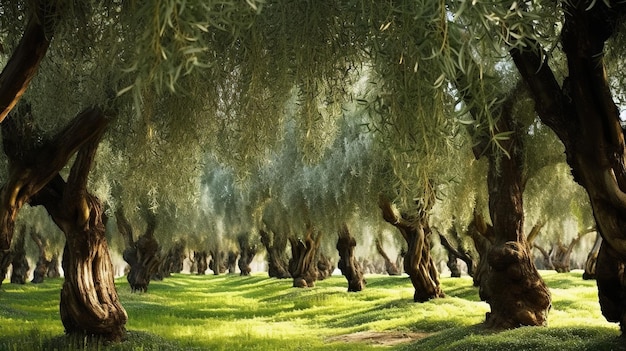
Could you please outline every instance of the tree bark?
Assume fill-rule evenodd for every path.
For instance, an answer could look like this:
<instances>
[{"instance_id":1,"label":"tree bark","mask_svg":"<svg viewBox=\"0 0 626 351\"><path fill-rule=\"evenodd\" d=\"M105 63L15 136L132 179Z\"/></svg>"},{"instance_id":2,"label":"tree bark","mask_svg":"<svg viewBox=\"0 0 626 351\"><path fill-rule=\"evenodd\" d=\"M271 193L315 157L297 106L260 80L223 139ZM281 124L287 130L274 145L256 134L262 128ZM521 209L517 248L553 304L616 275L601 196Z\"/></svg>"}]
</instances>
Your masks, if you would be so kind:
<instances>
[{"instance_id":1,"label":"tree bark","mask_svg":"<svg viewBox=\"0 0 626 351\"><path fill-rule=\"evenodd\" d=\"M263 230L259 230L261 241L266 249L268 265L268 276L280 279L290 278L291 276L288 269L288 264L285 259L284 256L285 247L278 242L275 234L271 236L270 232Z\"/></svg>"},{"instance_id":2,"label":"tree bark","mask_svg":"<svg viewBox=\"0 0 626 351\"><path fill-rule=\"evenodd\" d=\"M323 280L332 275L335 268L333 263L331 259L323 253L318 251L319 255L316 261L316 265L318 280Z\"/></svg>"},{"instance_id":3,"label":"tree bark","mask_svg":"<svg viewBox=\"0 0 626 351\"><path fill-rule=\"evenodd\" d=\"M404 270L408 274L415 289L414 298L414 302L424 302L435 298L446 297L440 286L439 275L430 253L430 245L427 237L431 234L427 221L426 210L420 210L415 218L410 218L395 211L390 201L383 196L380 197L379 206L382 211L383 219L397 228L400 232L407 243L408 247L404 259Z\"/></svg>"},{"instance_id":4,"label":"tree bark","mask_svg":"<svg viewBox=\"0 0 626 351\"><path fill-rule=\"evenodd\" d=\"M186 243L182 240L175 243L167 252L160 265L156 274L160 279L166 278L171 276L171 273L180 273L183 269L183 262L186 257L185 253L185 249Z\"/></svg>"},{"instance_id":5,"label":"tree bark","mask_svg":"<svg viewBox=\"0 0 626 351\"><path fill-rule=\"evenodd\" d=\"M593 246L588 254L585 264L585 268L582 277L585 280L596 280L596 266L599 252L602 241L602 235L597 231L595 240Z\"/></svg>"},{"instance_id":6,"label":"tree bark","mask_svg":"<svg viewBox=\"0 0 626 351\"><path fill-rule=\"evenodd\" d=\"M30 233L30 237L35 243L38 248L39 252L39 256L33 274L33 278L30 282L36 284L43 283L46 276L48 272L48 268L52 260L48 259L49 255L47 251L47 246L44 238L33 228L31 228Z\"/></svg>"},{"instance_id":7,"label":"tree bark","mask_svg":"<svg viewBox=\"0 0 626 351\"><path fill-rule=\"evenodd\" d=\"M229 250L227 258L227 269L229 274L236 274L237 261L239 256L239 253L235 251L231 250Z\"/></svg>"},{"instance_id":8,"label":"tree bark","mask_svg":"<svg viewBox=\"0 0 626 351\"><path fill-rule=\"evenodd\" d=\"M249 239L249 235L246 233L238 236L237 239L240 251L240 257L238 261L238 266L240 270L240 275L245 276L249 276L251 272L250 265L256 254L257 249L256 245L250 245Z\"/></svg>"},{"instance_id":9,"label":"tree bark","mask_svg":"<svg viewBox=\"0 0 626 351\"><path fill-rule=\"evenodd\" d=\"M130 269L127 275L127 279L132 292L147 292L150 281L157 272L161 261L159 255L160 247L154 236L154 232L156 227L156 216L151 211L145 211L145 216L147 224L146 231L134 241L132 227L123 212L123 208L120 204L115 213L118 230L124 239L126 247L123 253L124 260L130 265Z\"/></svg>"},{"instance_id":10,"label":"tree bark","mask_svg":"<svg viewBox=\"0 0 626 351\"><path fill-rule=\"evenodd\" d=\"M356 240L351 234L346 224L343 224L338 233L338 240L336 245L340 258L338 263L338 267L346 278L348 282L348 292L357 292L362 291L365 286L366 282L363 276L361 266L354 256L354 250L356 246Z\"/></svg>"},{"instance_id":11,"label":"tree bark","mask_svg":"<svg viewBox=\"0 0 626 351\"><path fill-rule=\"evenodd\" d=\"M110 340L121 340L125 333L126 312L119 302L114 283L113 271L105 236L104 217L101 203L86 190L88 176L98 144L108 122L101 110L93 108L82 112L65 128L49 140L40 142L32 125L18 117L28 118L30 114L8 118L2 125L4 148L9 160L9 177L0 196L0 220L2 241L11 243L15 217L20 207L29 200L32 206L43 205L67 238L63 262L65 279L61 293L60 310L61 318L67 333L98 335ZM78 152L66 182L58 173L77 150Z\"/></svg>"},{"instance_id":12,"label":"tree bark","mask_svg":"<svg viewBox=\"0 0 626 351\"><path fill-rule=\"evenodd\" d=\"M224 252L218 249L214 249L209 251L209 256L211 257L208 264L209 269L212 270L214 275L218 275L224 273L226 270L226 263L225 265L226 260L224 256Z\"/></svg>"},{"instance_id":13,"label":"tree bark","mask_svg":"<svg viewBox=\"0 0 626 351\"><path fill-rule=\"evenodd\" d=\"M11 264L12 266L12 273L9 281L13 284L25 284L28 276L28 272L30 268L26 257L25 244L25 240L27 228L23 225L20 229L20 232L17 236L13 248L13 252Z\"/></svg>"},{"instance_id":14,"label":"tree bark","mask_svg":"<svg viewBox=\"0 0 626 351\"><path fill-rule=\"evenodd\" d=\"M314 287L318 278L318 274L315 260L316 254L320 244L321 236L321 232L316 236L314 236L312 228L308 228L304 240L298 239L291 237L289 239L291 246L292 257L289 261L288 266L289 273L293 279L293 287L297 287L301 288L306 287Z\"/></svg>"},{"instance_id":15,"label":"tree bark","mask_svg":"<svg viewBox=\"0 0 626 351\"><path fill-rule=\"evenodd\" d=\"M11 264L13 253L12 255L12 250L0 250L0 285L1 287L3 281L6 277L7 276L8 268Z\"/></svg>"},{"instance_id":16,"label":"tree bark","mask_svg":"<svg viewBox=\"0 0 626 351\"><path fill-rule=\"evenodd\" d=\"M50 278L59 278L61 277L59 267L60 267L59 260L59 255L56 253L54 253L48 265L47 270L47 277Z\"/></svg>"},{"instance_id":17,"label":"tree bark","mask_svg":"<svg viewBox=\"0 0 626 351\"><path fill-rule=\"evenodd\" d=\"M194 251L194 261L196 265L198 275L204 275L206 271L208 268L208 263L207 259L209 254L205 251Z\"/></svg>"},{"instance_id":18,"label":"tree bark","mask_svg":"<svg viewBox=\"0 0 626 351\"><path fill-rule=\"evenodd\" d=\"M461 245L453 246L445 235L439 233L440 241L442 245L448 252L448 266L453 274L452 273L452 277L460 277L461 273L459 269L458 273L453 271L455 265L457 270L459 266L455 263L457 259L461 259L465 263L467 267L467 271L468 275L473 277L476 267L473 259L468 252L462 249ZM452 237L456 238L458 243L459 239L456 230L450 228L449 233ZM450 261L453 260L453 267L450 267L451 264Z\"/></svg>"},{"instance_id":19,"label":"tree bark","mask_svg":"<svg viewBox=\"0 0 626 351\"><path fill-rule=\"evenodd\" d=\"M623 3L612 3L610 8L603 1L591 6L590 2L563 2L565 19L561 35L562 48L566 56L569 76L560 85L548 63L548 56L539 51L511 49L511 55L519 71L533 94L536 110L543 123L551 128L563 143L574 180L584 187L588 193L598 229L604 239L599 250L596 272L601 307L604 315L610 322L619 322L622 333L626 332L626 279L624 270L616 268L626 264L626 173L624 133L620 123L619 112L614 102L604 63L604 45L624 19L626 7ZM529 48L541 48L537 43L529 42Z\"/></svg>"},{"instance_id":20,"label":"tree bark","mask_svg":"<svg viewBox=\"0 0 626 351\"><path fill-rule=\"evenodd\" d=\"M26 90L31 81L35 75L41 63L47 52L55 27L54 17L55 15L55 10L54 6L47 2L41 1L35 1L33 4L36 10L30 18L23 35L18 45L0 75L0 121L1 123L16 105Z\"/></svg>"},{"instance_id":21,"label":"tree bark","mask_svg":"<svg viewBox=\"0 0 626 351\"><path fill-rule=\"evenodd\" d=\"M468 226L468 235L472 238L475 247L479 255L479 259L477 264L475 273L473 276L473 285L479 287L487 275L489 270L489 266L487 258L489 252L493 244L494 239L493 226L486 223L482 215L474 211L474 217L472 221Z\"/></svg>"},{"instance_id":22,"label":"tree bark","mask_svg":"<svg viewBox=\"0 0 626 351\"><path fill-rule=\"evenodd\" d=\"M385 270L389 276L396 276L401 275L401 272L397 265L393 262L390 259L384 250L384 249L381 242L378 237L377 239L376 237L375 242L376 250L383 259L384 260Z\"/></svg>"}]
</instances>

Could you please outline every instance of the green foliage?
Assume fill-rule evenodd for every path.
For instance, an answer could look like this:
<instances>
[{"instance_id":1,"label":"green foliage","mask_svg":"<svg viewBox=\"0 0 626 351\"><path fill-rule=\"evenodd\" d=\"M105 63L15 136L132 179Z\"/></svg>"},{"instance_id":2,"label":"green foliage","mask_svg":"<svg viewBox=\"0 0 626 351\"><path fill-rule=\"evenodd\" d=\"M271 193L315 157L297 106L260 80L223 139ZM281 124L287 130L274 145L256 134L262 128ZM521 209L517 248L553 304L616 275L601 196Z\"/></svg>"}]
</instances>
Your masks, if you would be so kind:
<instances>
[{"instance_id":1,"label":"green foliage","mask_svg":"<svg viewBox=\"0 0 626 351\"><path fill-rule=\"evenodd\" d=\"M500 332L486 331L480 325L489 306L478 300L478 293L471 283L471 278L442 278L442 285L448 297L420 304L412 303L413 289L407 277L369 276L367 289L358 293L345 293L345 277L335 276L320 282L313 289L292 289L288 281L271 279L258 275L248 277L177 275L163 281L152 282L150 292L145 294L131 294L124 277L117 281L120 298L131 317L127 326L129 333L126 342L110 345L87 338L70 338L62 336L62 327L58 319L58 294L62 281L58 279L49 279L42 284L15 285L6 283L2 285L2 303L0 307L0 350L150 350L252 349L257 350L285 349L340 350L358 350L377 349L376 340L340 341L343 336L367 332L381 333L378 342L392 333L408 335L415 333L417 339L390 349L467 350L500 350L504 348L519 350L622 350L618 327L605 321L597 304L595 282L582 280L580 272L564 274L541 272L552 292L553 302L548 327L528 327Z\"/></svg>"}]
</instances>

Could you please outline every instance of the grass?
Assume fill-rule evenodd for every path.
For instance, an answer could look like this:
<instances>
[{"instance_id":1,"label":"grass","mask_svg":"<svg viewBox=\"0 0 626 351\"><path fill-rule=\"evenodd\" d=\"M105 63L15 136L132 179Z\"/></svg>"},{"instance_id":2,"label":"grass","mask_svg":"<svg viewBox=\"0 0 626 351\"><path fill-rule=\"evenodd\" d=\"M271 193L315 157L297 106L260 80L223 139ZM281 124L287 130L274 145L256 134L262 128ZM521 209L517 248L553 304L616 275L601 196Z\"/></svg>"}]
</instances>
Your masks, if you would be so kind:
<instances>
[{"instance_id":1,"label":"grass","mask_svg":"<svg viewBox=\"0 0 626 351\"><path fill-rule=\"evenodd\" d=\"M558 350L626 350L626 340L622 339L617 325L609 323L602 317L598 303L595 282L582 280L579 272L563 274L542 272L553 294L553 304L547 328L528 327L496 333L484 330L480 325L489 309L488 305L480 301L469 277L457 279L442 278L442 286L448 297L421 304L412 303L413 289L407 277L369 276L367 288L359 293L348 293L345 278L338 276L319 282L317 287L310 289L291 289L291 281L270 279L261 273L250 277L228 276L202 276L178 274L161 282L151 282L148 294L131 294L124 277L117 280L118 294L129 315L127 341L109 346L97 340L75 339L64 336L58 310L58 300L62 279L49 279L43 284L14 285L5 281L0 290L0 350L312 350Z\"/></svg>"}]
</instances>

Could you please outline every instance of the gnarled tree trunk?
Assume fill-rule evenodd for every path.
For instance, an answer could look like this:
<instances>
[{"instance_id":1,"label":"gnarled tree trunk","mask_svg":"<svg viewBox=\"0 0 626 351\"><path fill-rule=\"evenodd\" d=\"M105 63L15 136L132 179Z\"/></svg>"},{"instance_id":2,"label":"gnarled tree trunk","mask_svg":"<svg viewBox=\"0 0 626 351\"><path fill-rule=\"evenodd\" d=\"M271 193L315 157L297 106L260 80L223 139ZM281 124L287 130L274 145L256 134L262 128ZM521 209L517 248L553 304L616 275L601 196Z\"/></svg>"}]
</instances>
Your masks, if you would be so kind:
<instances>
[{"instance_id":1,"label":"gnarled tree trunk","mask_svg":"<svg viewBox=\"0 0 626 351\"><path fill-rule=\"evenodd\" d=\"M596 279L596 266L599 252L602 241L602 235L597 231L593 247L588 254L585 264L584 272L582 276L583 280L592 280Z\"/></svg>"},{"instance_id":2,"label":"gnarled tree trunk","mask_svg":"<svg viewBox=\"0 0 626 351\"><path fill-rule=\"evenodd\" d=\"M183 262L186 257L185 252L185 247L186 245L184 241L181 240L176 242L173 246L168 249L166 254L164 258L162 259L157 272L155 275L162 279L171 276L171 273L180 273L183 269Z\"/></svg>"},{"instance_id":3,"label":"gnarled tree trunk","mask_svg":"<svg viewBox=\"0 0 626 351\"><path fill-rule=\"evenodd\" d=\"M304 240L298 239L291 237L289 239L291 246L292 257L289 261L288 266L289 272L293 280L293 287L297 287L301 288L306 287L314 287L318 277L315 259L320 243L321 233L316 236L313 235L313 229L309 228L305 237Z\"/></svg>"},{"instance_id":4,"label":"gnarled tree trunk","mask_svg":"<svg viewBox=\"0 0 626 351\"><path fill-rule=\"evenodd\" d=\"M240 257L238 261L238 266L240 270L240 275L245 276L250 275L251 271L250 265L256 254L257 249L256 245L250 245L249 234L242 234L237 237L237 239L240 251Z\"/></svg>"},{"instance_id":5,"label":"gnarled tree trunk","mask_svg":"<svg viewBox=\"0 0 626 351\"><path fill-rule=\"evenodd\" d=\"M156 216L150 211L145 211L144 215L147 223L146 231L134 241L134 237L132 226L126 218L123 212L123 208L120 204L115 213L118 230L123 237L126 245L123 255L124 260L130 265L130 269L127 275L127 279L132 292L147 292L150 281L157 272L161 260L159 255L160 247L154 236L154 232L156 227Z\"/></svg>"},{"instance_id":6,"label":"gnarled tree trunk","mask_svg":"<svg viewBox=\"0 0 626 351\"><path fill-rule=\"evenodd\" d=\"M65 281L62 288L60 307L62 321L67 333L99 335L111 340L120 340L125 334L126 313L119 301L115 288L112 266L104 232L102 205L96 198L89 194L86 188L87 180L98 144L108 122L101 109L92 108L82 112L65 128L50 139L41 142L28 108L20 116L13 115L2 124L4 149L9 159L9 176L0 195L1 243L10 242L17 212L25 202L30 202L32 206L43 205L66 237L66 248L64 256ZM78 153L66 182L58 173L76 152ZM17 197L9 194L19 194Z\"/></svg>"},{"instance_id":7,"label":"gnarled tree trunk","mask_svg":"<svg viewBox=\"0 0 626 351\"><path fill-rule=\"evenodd\" d=\"M414 302L424 302L436 298L444 297L445 295L440 286L439 275L430 253L430 245L427 237L432 233L428 225L425 211L420 212L417 217L413 218L397 213L390 202L381 195L379 205L382 211L383 219L397 228L400 232L407 243L408 247L404 259L404 270L408 274L415 289L414 298Z\"/></svg>"},{"instance_id":8,"label":"gnarled tree trunk","mask_svg":"<svg viewBox=\"0 0 626 351\"><path fill-rule=\"evenodd\" d=\"M626 263L626 154L624 133L620 121L619 111L614 102L603 58L605 42L613 35L613 31L623 24L626 7L623 3L613 2L609 6L604 2L583 1L579 2L563 2L565 20L561 34L562 49L567 59L568 77L557 79L548 62L550 56L536 50L522 51L516 48L511 50L511 55L520 73L532 92L535 102L535 108L543 123L552 129L563 143L574 180L584 187L589 196L598 230L603 237L597 260L596 276L602 312L608 321L620 323L622 333L626 332L626 276L623 268ZM537 43L528 41L527 48L541 48Z\"/></svg>"},{"instance_id":9,"label":"gnarled tree trunk","mask_svg":"<svg viewBox=\"0 0 626 351\"><path fill-rule=\"evenodd\" d=\"M229 250L227 258L227 269L229 274L234 274L236 273L237 261L239 254L238 252L231 250Z\"/></svg>"},{"instance_id":10,"label":"gnarled tree trunk","mask_svg":"<svg viewBox=\"0 0 626 351\"><path fill-rule=\"evenodd\" d=\"M55 253L54 253L48 265L47 270L47 277L50 278L59 278L61 277L59 267L60 267L59 260L59 254Z\"/></svg>"},{"instance_id":11,"label":"gnarled tree trunk","mask_svg":"<svg viewBox=\"0 0 626 351\"><path fill-rule=\"evenodd\" d=\"M224 273L226 269L226 261L225 257L224 252L218 249L214 249L209 251L210 258L209 260L208 267L212 270L214 275L218 275Z\"/></svg>"},{"instance_id":12,"label":"gnarled tree trunk","mask_svg":"<svg viewBox=\"0 0 626 351\"><path fill-rule=\"evenodd\" d=\"M448 262L447 264L451 271L451 277L461 277L461 272L459 268L458 269L457 259L461 259L465 263L467 267L467 272L469 276L473 277L475 269L475 264L473 259L468 252L462 249L461 245L453 246L446 236L439 232L440 241L442 245L448 252ZM450 236L455 237L458 243L459 240L458 235L456 231L452 227L449 231Z\"/></svg>"},{"instance_id":13,"label":"gnarled tree trunk","mask_svg":"<svg viewBox=\"0 0 626 351\"><path fill-rule=\"evenodd\" d=\"M335 268L333 263L331 259L323 253L318 250L319 254L316 261L316 265L318 280L323 280L332 275Z\"/></svg>"},{"instance_id":14,"label":"gnarled tree trunk","mask_svg":"<svg viewBox=\"0 0 626 351\"><path fill-rule=\"evenodd\" d=\"M270 232L263 230L259 230L261 241L266 249L268 265L268 275L271 277L282 279L291 277L288 268L288 264L284 257L284 253L286 246L286 241L278 240L277 235L271 235Z\"/></svg>"},{"instance_id":15,"label":"gnarled tree trunk","mask_svg":"<svg viewBox=\"0 0 626 351\"><path fill-rule=\"evenodd\" d=\"M376 249L379 255L383 258L384 262L385 270L389 276L396 276L401 275L401 271L395 263L391 261L387 254L382 246L381 240L379 238L375 238L375 243Z\"/></svg>"},{"instance_id":16,"label":"gnarled tree trunk","mask_svg":"<svg viewBox=\"0 0 626 351\"><path fill-rule=\"evenodd\" d=\"M486 223L482 215L474 211L474 217L472 221L468 226L468 235L472 238L475 247L479 255L479 258L473 278L473 286L480 286L482 281L487 276L489 268L487 257L490 250L493 244L494 237L493 228L492 226Z\"/></svg>"},{"instance_id":17,"label":"gnarled tree trunk","mask_svg":"<svg viewBox=\"0 0 626 351\"><path fill-rule=\"evenodd\" d=\"M37 260L36 266L33 272L33 278L31 282L36 284L43 283L46 276L48 272L48 268L52 260L48 259L47 246L44 238L33 228L31 228L30 233L30 237L35 243L38 248L39 252L38 262Z\"/></svg>"},{"instance_id":18,"label":"gnarled tree trunk","mask_svg":"<svg viewBox=\"0 0 626 351\"><path fill-rule=\"evenodd\" d=\"M25 226L21 226L19 234L16 236L15 241L13 248L13 252L11 264L12 266L12 271L10 281L13 284L25 284L27 280L28 276L28 272L30 268L26 257L25 244L25 240L27 228Z\"/></svg>"},{"instance_id":19,"label":"gnarled tree trunk","mask_svg":"<svg viewBox=\"0 0 626 351\"><path fill-rule=\"evenodd\" d=\"M340 258L338 263L338 267L346 278L348 282L348 292L357 292L362 290L365 286L366 282L362 274L361 266L354 256L354 249L356 245L356 241L350 232L346 224L343 224L338 233L338 240L336 245Z\"/></svg>"}]
</instances>

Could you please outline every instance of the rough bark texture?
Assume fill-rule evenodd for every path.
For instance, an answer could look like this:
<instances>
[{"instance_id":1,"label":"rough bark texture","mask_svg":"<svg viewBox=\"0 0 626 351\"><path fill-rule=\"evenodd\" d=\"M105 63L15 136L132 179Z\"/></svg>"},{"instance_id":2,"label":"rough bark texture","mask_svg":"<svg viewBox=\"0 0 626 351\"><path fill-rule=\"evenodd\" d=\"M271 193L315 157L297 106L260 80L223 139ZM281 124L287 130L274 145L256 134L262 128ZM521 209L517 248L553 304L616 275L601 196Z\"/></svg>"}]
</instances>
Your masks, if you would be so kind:
<instances>
[{"instance_id":1,"label":"rough bark texture","mask_svg":"<svg viewBox=\"0 0 626 351\"><path fill-rule=\"evenodd\" d=\"M392 262L382 246L382 244L379 238L375 238L375 244L377 252L383 259L384 260L385 270L389 276L396 276L401 274L401 271L396 264L397 263Z\"/></svg>"},{"instance_id":2,"label":"rough bark texture","mask_svg":"<svg viewBox=\"0 0 626 351\"><path fill-rule=\"evenodd\" d=\"M27 228L24 226L22 226L17 236L16 236L12 251L12 258L11 262L12 270L10 281L13 284L25 284L28 276L28 272L30 268L26 257L25 244L25 240Z\"/></svg>"},{"instance_id":3,"label":"rough bark texture","mask_svg":"<svg viewBox=\"0 0 626 351\"><path fill-rule=\"evenodd\" d=\"M596 238L593 246L588 254L585 264L584 272L582 276L584 280L596 280L596 266L599 252L602 241L602 237L599 232L596 234Z\"/></svg>"},{"instance_id":4,"label":"rough bark texture","mask_svg":"<svg viewBox=\"0 0 626 351\"><path fill-rule=\"evenodd\" d=\"M354 255L354 250L356 246L356 240L351 234L346 224L344 224L340 229L338 233L338 240L336 245L340 258L338 263L338 267L346 278L348 282L348 292L357 292L363 290L366 284L361 267Z\"/></svg>"},{"instance_id":5,"label":"rough bark texture","mask_svg":"<svg viewBox=\"0 0 626 351\"><path fill-rule=\"evenodd\" d=\"M415 289L414 298L414 302L424 302L436 298L444 297L445 295L440 286L439 275L430 253L430 246L428 238L431 232L427 222L427 211L421 211L413 218L397 213L390 202L385 198L381 196L379 203L382 213L383 219L397 228L400 232L407 243L408 247L404 259L404 270L408 274Z\"/></svg>"},{"instance_id":6,"label":"rough bark texture","mask_svg":"<svg viewBox=\"0 0 626 351\"><path fill-rule=\"evenodd\" d=\"M156 216L150 211L145 211L145 217L147 224L145 233L138 237L136 241L134 240L133 229L130 223L125 216L123 207L120 205L115 212L116 219L118 230L124 239L126 247L123 253L124 260L129 264L130 268L127 275L127 279L132 292L147 292L150 281L157 272L161 262L159 245L154 236L154 232L156 227Z\"/></svg>"},{"instance_id":7,"label":"rough bark texture","mask_svg":"<svg viewBox=\"0 0 626 351\"><path fill-rule=\"evenodd\" d=\"M538 50L532 51L511 50L511 55L519 71L533 94L536 110L543 123L552 129L563 143L574 180L584 187L588 193L598 229L604 240L599 251L596 270L601 309L607 320L620 323L622 332L626 331L626 292L624 270L619 268L626 264L626 174L624 132L621 127L618 109L615 105L605 68L603 52L605 43L613 34L614 29L621 26L626 10L625 3L613 2L609 8L604 2L597 2L590 6L591 0L579 2L563 2L565 19L561 35L562 48L567 60L568 76L559 84L548 62L549 57ZM538 48L537 43L529 42L529 47Z\"/></svg>"},{"instance_id":8,"label":"rough bark texture","mask_svg":"<svg viewBox=\"0 0 626 351\"><path fill-rule=\"evenodd\" d=\"M110 340L121 340L125 333L126 312L119 302L114 283L113 271L105 236L104 217L101 203L86 190L88 176L98 144L108 122L103 112L95 107L84 111L51 139L43 139L36 131L28 108L18 115L13 115L2 123L4 149L9 161L9 175L0 197L0 219L2 242L10 242L13 232L15 216L23 204L30 201L31 206L43 205L67 238L63 262L65 279L61 293L60 312L63 323L67 333L98 335ZM58 173L76 152L78 152L66 182Z\"/></svg>"},{"instance_id":9,"label":"rough bark texture","mask_svg":"<svg viewBox=\"0 0 626 351\"><path fill-rule=\"evenodd\" d=\"M309 228L304 239L298 239L291 237L289 239L291 246L292 257L289 261L288 266L289 273L293 279L293 287L297 287L301 288L306 287L314 287L318 278L318 274L315 259L320 244L321 234L314 236L312 228Z\"/></svg>"},{"instance_id":10,"label":"rough bark texture","mask_svg":"<svg viewBox=\"0 0 626 351\"><path fill-rule=\"evenodd\" d=\"M250 275L251 271L250 265L256 254L257 250L256 245L250 245L249 234L242 234L237 237L237 239L240 251L240 257L238 261L238 266L240 271L240 275L245 276Z\"/></svg>"},{"instance_id":11,"label":"rough bark texture","mask_svg":"<svg viewBox=\"0 0 626 351\"><path fill-rule=\"evenodd\" d=\"M283 242L277 239L276 235L271 234L269 231L259 230L261 241L265 248L266 249L268 265L268 275L271 277L282 279L291 277L288 268L288 264L284 256L285 246L282 246ZM284 243L286 246L286 241Z\"/></svg>"}]
</instances>

